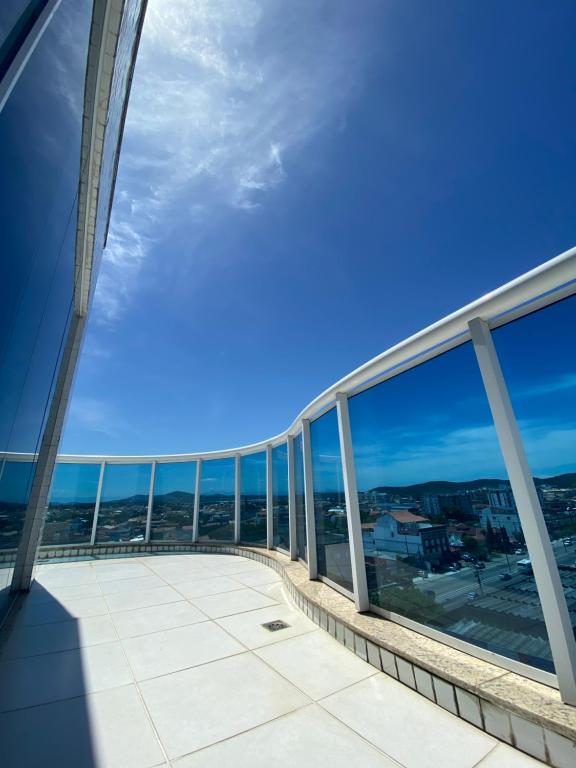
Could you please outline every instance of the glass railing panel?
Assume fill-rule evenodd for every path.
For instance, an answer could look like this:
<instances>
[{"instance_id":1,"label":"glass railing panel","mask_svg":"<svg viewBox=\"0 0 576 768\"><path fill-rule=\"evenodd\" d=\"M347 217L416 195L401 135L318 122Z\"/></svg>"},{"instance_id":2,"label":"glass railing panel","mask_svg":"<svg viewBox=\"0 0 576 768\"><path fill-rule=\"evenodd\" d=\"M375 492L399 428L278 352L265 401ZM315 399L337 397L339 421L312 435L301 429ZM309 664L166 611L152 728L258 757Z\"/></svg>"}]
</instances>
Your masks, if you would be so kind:
<instances>
[{"instance_id":1,"label":"glass railing panel","mask_svg":"<svg viewBox=\"0 0 576 768\"><path fill-rule=\"evenodd\" d=\"M576 631L576 339L576 295L493 330L493 337L521 433L557 563L573 626ZM500 515L492 521L496 529L500 524Z\"/></svg>"},{"instance_id":2,"label":"glass railing panel","mask_svg":"<svg viewBox=\"0 0 576 768\"><path fill-rule=\"evenodd\" d=\"M143 542L145 538L151 469L151 464L106 464L105 469L97 524L96 543Z\"/></svg>"},{"instance_id":3,"label":"glass railing panel","mask_svg":"<svg viewBox=\"0 0 576 768\"><path fill-rule=\"evenodd\" d=\"M524 539L471 342L455 349L352 397L349 402L369 596L372 604L485 649L551 671L553 666L537 590L524 547Z\"/></svg>"},{"instance_id":4,"label":"glass railing panel","mask_svg":"<svg viewBox=\"0 0 576 768\"><path fill-rule=\"evenodd\" d=\"M307 547L306 524L305 506L304 483L303 448L301 432L294 438L294 472L295 494L296 533L297 543L297 554L299 558L307 562Z\"/></svg>"},{"instance_id":5,"label":"glass railing panel","mask_svg":"<svg viewBox=\"0 0 576 768\"><path fill-rule=\"evenodd\" d=\"M101 464L67 463L58 463L55 468L42 538L42 545L59 545L89 543L91 538L97 492L101 468Z\"/></svg>"},{"instance_id":6,"label":"glass railing panel","mask_svg":"<svg viewBox=\"0 0 576 768\"><path fill-rule=\"evenodd\" d=\"M336 409L333 409L310 424L314 507L318 572L349 591L353 590L347 517Z\"/></svg>"},{"instance_id":7,"label":"glass railing panel","mask_svg":"<svg viewBox=\"0 0 576 768\"><path fill-rule=\"evenodd\" d=\"M199 509L199 541L234 541L235 489L235 458L225 458L223 459L214 459L202 462L201 477L201 487Z\"/></svg>"},{"instance_id":8,"label":"glass railing panel","mask_svg":"<svg viewBox=\"0 0 576 768\"><path fill-rule=\"evenodd\" d=\"M150 541L182 541L191 542L193 537L193 530L195 491L197 464L194 460L186 462L158 462L155 469L152 514L151 518Z\"/></svg>"},{"instance_id":9,"label":"glass railing panel","mask_svg":"<svg viewBox=\"0 0 576 768\"><path fill-rule=\"evenodd\" d=\"M266 483L266 451L242 456L240 462L240 485L241 489L240 510L240 539L242 543L258 546L266 546L267 540L267 520L266 516L267 506Z\"/></svg>"},{"instance_id":10,"label":"glass railing panel","mask_svg":"<svg viewBox=\"0 0 576 768\"><path fill-rule=\"evenodd\" d=\"M273 501L273 546L288 551L290 550L289 517L288 482L288 461L287 444L284 443L272 449Z\"/></svg>"}]
</instances>

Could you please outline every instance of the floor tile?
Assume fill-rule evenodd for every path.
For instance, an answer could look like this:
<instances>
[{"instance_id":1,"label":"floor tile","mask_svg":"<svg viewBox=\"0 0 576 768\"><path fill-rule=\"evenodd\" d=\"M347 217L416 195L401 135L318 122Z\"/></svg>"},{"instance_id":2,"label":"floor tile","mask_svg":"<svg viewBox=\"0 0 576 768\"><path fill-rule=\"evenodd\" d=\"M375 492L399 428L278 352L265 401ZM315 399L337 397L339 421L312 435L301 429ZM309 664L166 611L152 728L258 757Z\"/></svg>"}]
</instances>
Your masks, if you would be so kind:
<instances>
[{"instance_id":1,"label":"floor tile","mask_svg":"<svg viewBox=\"0 0 576 768\"><path fill-rule=\"evenodd\" d=\"M89 618L38 625L21 627L14 630L10 635L3 647L0 656L2 660L12 659L62 651L87 646L116 641L117 635L114 625L108 615L103 615Z\"/></svg>"},{"instance_id":2,"label":"floor tile","mask_svg":"<svg viewBox=\"0 0 576 768\"><path fill-rule=\"evenodd\" d=\"M185 626L128 639L122 641L128 658L137 680L141 680L167 674L243 652L244 647L211 621L189 626Z\"/></svg>"},{"instance_id":3,"label":"floor tile","mask_svg":"<svg viewBox=\"0 0 576 768\"><path fill-rule=\"evenodd\" d=\"M199 580L195 579L176 584L176 589L187 598L193 598L228 592L243 589L243 585L229 577L221 576L217 576L211 578Z\"/></svg>"},{"instance_id":4,"label":"floor tile","mask_svg":"<svg viewBox=\"0 0 576 768\"><path fill-rule=\"evenodd\" d=\"M79 618L87 618L108 613L108 607L102 597L90 597L86 598L76 598L66 599L64 604L54 600L50 602L24 604L16 619L16 625L21 626L31 626Z\"/></svg>"},{"instance_id":5,"label":"floor tile","mask_svg":"<svg viewBox=\"0 0 576 768\"><path fill-rule=\"evenodd\" d=\"M174 564L165 566L159 565L151 565L150 570L169 583L176 584L180 582L194 580L198 581L205 579L213 578L219 575L217 571L210 568L185 564Z\"/></svg>"},{"instance_id":6,"label":"floor tile","mask_svg":"<svg viewBox=\"0 0 576 768\"><path fill-rule=\"evenodd\" d=\"M363 768L398 768L397 764L379 752L356 734L315 704L297 710L285 716L174 762L174 768L238 768L243 765L252 768L270 768L271 762L275 768L349 768L354 765Z\"/></svg>"},{"instance_id":7,"label":"floor tile","mask_svg":"<svg viewBox=\"0 0 576 768\"><path fill-rule=\"evenodd\" d=\"M2 747L2 768L37 768L41 766L64 768L149 768L164 764L164 756L135 686L126 686L89 695L0 715L0 743Z\"/></svg>"},{"instance_id":8,"label":"floor tile","mask_svg":"<svg viewBox=\"0 0 576 768\"><path fill-rule=\"evenodd\" d=\"M248 559L239 557L237 558L238 562L232 562L224 563L221 565L214 565L213 568L223 575L232 575L237 574L262 572L271 570L269 567L255 562Z\"/></svg>"},{"instance_id":9,"label":"floor tile","mask_svg":"<svg viewBox=\"0 0 576 768\"><path fill-rule=\"evenodd\" d=\"M498 743L496 747L478 764L477 768L543 768L545 764L503 743Z\"/></svg>"},{"instance_id":10,"label":"floor tile","mask_svg":"<svg viewBox=\"0 0 576 768\"><path fill-rule=\"evenodd\" d=\"M218 619L217 623L246 646L252 649L279 642L298 635L317 630L319 628L296 608L286 605L278 605L267 608ZM278 619L282 620L288 624L288 628L275 632L271 632L264 628L261 624Z\"/></svg>"},{"instance_id":11,"label":"floor tile","mask_svg":"<svg viewBox=\"0 0 576 768\"><path fill-rule=\"evenodd\" d=\"M94 567L94 572L99 583L110 581L118 581L124 579L130 579L149 576L151 571L144 565L140 563L128 562L120 564L99 564Z\"/></svg>"},{"instance_id":12,"label":"floor tile","mask_svg":"<svg viewBox=\"0 0 576 768\"><path fill-rule=\"evenodd\" d=\"M247 586L252 587L282 581L281 577L274 571L271 569L267 568L263 571L259 570L255 572L241 572L234 575L235 580Z\"/></svg>"},{"instance_id":13,"label":"floor tile","mask_svg":"<svg viewBox=\"0 0 576 768\"><path fill-rule=\"evenodd\" d=\"M253 655L247 653L144 682L139 685L145 701L169 757L175 758L257 726L309 703L309 699Z\"/></svg>"},{"instance_id":14,"label":"floor tile","mask_svg":"<svg viewBox=\"0 0 576 768\"><path fill-rule=\"evenodd\" d=\"M64 586L71 585L78 585L96 582L96 576L91 567L80 567L58 570L48 570L38 573L35 578L39 583L47 586L56 585Z\"/></svg>"},{"instance_id":15,"label":"floor tile","mask_svg":"<svg viewBox=\"0 0 576 768\"><path fill-rule=\"evenodd\" d=\"M335 694L319 702L323 707L367 740L407 768L472 768L497 744L494 739L454 716L405 686L379 673L372 677Z\"/></svg>"},{"instance_id":16,"label":"floor tile","mask_svg":"<svg viewBox=\"0 0 576 768\"><path fill-rule=\"evenodd\" d=\"M132 676L120 644L116 642L97 645L74 650L8 661L0 662L0 711L28 707L132 683Z\"/></svg>"},{"instance_id":17,"label":"floor tile","mask_svg":"<svg viewBox=\"0 0 576 768\"><path fill-rule=\"evenodd\" d=\"M101 596L102 592L100 586L97 582L92 582L85 584L60 586L62 585L55 585L43 586L35 581L27 599L27 603L34 604L43 602L64 601L69 599Z\"/></svg>"},{"instance_id":18,"label":"floor tile","mask_svg":"<svg viewBox=\"0 0 576 768\"><path fill-rule=\"evenodd\" d=\"M131 578L116 580L105 581L100 583L101 592L104 595L116 594L122 592L136 591L167 586L165 581L155 574L148 575L136 578Z\"/></svg>"},{"instance_id":19,"label":"floor tile","mask_svg":"<svg viewBox=\"0 0 576 768\"><path fill-rule=\"evenodd\" d=\"M180 601L182 600L182 596L172 588L168 586L144 590L122 592L106 596L105 599L110 612L116 612Z\"/></svg>"},{"instance_id":20,"label":"floor tile","mask_svg":"<svg viewBox=\"0 0 576 768\"><path fill-rule=\"evenodd\" d=\"M206 621L207 617L201 611L184 600L181 601L148 607L139 609L113 613L111 616L120 638L128 638Z\"/></svg>"},{"instance_id":21,"label":"floor tile","mask_svg":"<svg viewBox=\"0 0 576 768\"><path fill-rule=\"evenodd\" d=\"M317 700L377 673L374 668L348 650L322 630L319 630L254 650L256 654L311 698Z\"/></svg>"},{"instance_id":22,"label":"floor tile","mask_svg":"<svg viewBox=\"0 0 576 768\"><path fill-rule=\"evenodd\" d=\"M218 618L231 615L255 610L274 605L274 601L268 597L250 589L241 589L241 590L191 599L190 601L205 613L212 618Z\"/></svg>"}]
</instances>

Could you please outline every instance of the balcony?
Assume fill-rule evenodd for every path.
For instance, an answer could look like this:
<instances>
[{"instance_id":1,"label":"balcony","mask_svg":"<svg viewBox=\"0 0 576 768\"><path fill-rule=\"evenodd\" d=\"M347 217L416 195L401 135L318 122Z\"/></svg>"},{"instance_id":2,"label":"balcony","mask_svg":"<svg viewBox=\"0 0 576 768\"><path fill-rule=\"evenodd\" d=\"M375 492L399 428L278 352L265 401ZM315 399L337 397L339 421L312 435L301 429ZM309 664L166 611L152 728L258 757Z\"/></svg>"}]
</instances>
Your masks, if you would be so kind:
<instances>
[{"instance_id":1,"label":"balcony","mask_svg":"<svg viewBox=\"0 0 576 768\"><path fill-rule=\"evenodd\" d=\"M347 766L353 763L366 767L447 768L535 767L539 763L465 721L463 703L459 717L437 704L446 691L423 688L424 677L418 682L422 695L396 679L403 670L382 672L343 645L304 614L291 597L289 586L278 571L253 559L226 554L194 553L93 559L40 565L30 596L21 601L4 633L0 666L0 737L4 766L37 767L50 755L50 765L137 768L160 766L269 766ZM291 562L277 554L276 566L280 570Z\"/></svg>"},{"instance_id":2,"label":"balcony","mask_svg":"<svg viewBox=\"0 0 576 768\"><path fill-rule=\"evenodd\" d=\"M574 373L573 332L576 303L576 253L573 249L422 331L349 374L310 403L284 433L252 445L212 452L169 456L58 456L50 490L34 510L26 507L35 456L5 453L0 485L0 563L4 584L20 591L11 620L4 630L2 744L32 716L48 740L61 708L75 707L78 758L74 765L127 765L130 759L187 765L234 761L246 750L252 764L322 755L335 764L367 748L366 764L460 765L472 755L474 765L525 765L521 752L557 768L574 765L576 738L576 505L573 454ZM148 731L133 737L151 757L111 756L105 750L121 749L119 705L97 706L98 699L133 686L133 703ZM218 665L231 668L231 680L245 680L235 662L268 666L261 688L257 673L240 683L236 710L233 682L218 689ZM226 636L242 649L199 662L210 642L191 638L206 631ZM32 546L14 546L30 516L44 523L32 581ZM39 739L27 745L29 755L11 753L16 765L37 764L37 749L57 749ZM150 681L189 674L181 695ZM109 663L91 662L109 642L115 649ZM119 620L139 624L135 637L124 636ZM283 681L278 694L265 688L277 672ZM419 739L412 739L405 725L412 711ZM205 712L193 699L197 689L211 705ZM279 620L289 625L271 633L261 625ZM154 706L145 702L151 689L158 691ZM194 684L203 669L215 674ZM353 668L351 683L341 680Z\"/></svg>"}]
</instances>

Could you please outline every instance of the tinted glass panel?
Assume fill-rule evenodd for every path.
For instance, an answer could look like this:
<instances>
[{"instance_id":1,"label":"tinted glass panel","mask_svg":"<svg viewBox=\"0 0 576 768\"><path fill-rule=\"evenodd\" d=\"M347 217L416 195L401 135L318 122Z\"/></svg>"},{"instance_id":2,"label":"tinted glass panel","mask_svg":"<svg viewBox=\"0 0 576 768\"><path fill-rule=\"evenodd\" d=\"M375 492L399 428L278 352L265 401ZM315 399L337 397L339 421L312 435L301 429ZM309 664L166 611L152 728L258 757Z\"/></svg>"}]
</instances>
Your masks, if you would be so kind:
<instances>
[{"instance_id":1,"label":"tinted glass panel","mask_svg":"<svg viewBox=\"0 0 576 768\"><path fill-rule=\"evenodd\" d=\"M150 539L156 541L164 540L181 541L191 541L193 534L193 524L196 470L196 462L176 462L172 463L157 463L155 471L153 504L151 522Z\"/></svg>"},{"instance_id":2,"label":"tinted glass panel","mask_svg":"<svg viewBox=\"0 0 576 768\"><path fill-rule=\"evenodd\" d=\"M287 445L285 443L272 449L273 485L273 546L289 551L290 547L288 493L288 462Z\"/></svg>"},{"instance_id":3,"label":"tinted glass panel","mask_svg":"<svg viewBox=\"0 0 576 768\"><path fill-rule=\"evenodd\" d=\"M466 344L353 397L349 405L358 484L367 577L371 603L500 654L547 669L553 668L537 591L530 571L518 562L525 559L521 529L471 343Z\"/></svg>"},{"instance_id":4,"label":"tinted glass panel","mask_svg":"<svg viewBox=\"0 0 576 768\"><path fill-rule=\"evenodd\" d=\"M576 629L576 339L576 295L493 331L493 336L520 428L560 574L573 625Z\"/></svg>"},{"instance_id":5,"label":"tinted glass panel","mask_svg":"<svg viewBox=\"0 0 576 768\"><path fill-rule=\"evenodd\" d=\"M297 554L300 559L307 561L307 549L306 526L305 508L304 485L303 451L302 442L302 435L301 433L294 438L294 459L295 503L297 546Z\"/></svg>"},{"instance_id":6,"label":"tinted glass panel","mask_svg":"<svg viewBox=\"0 0 576 768\"><path fill-rule=\"evenodd\" d=\"M78 189L83 96L92 4L89 0L63 0L39 41L0 114L0 310L0 451L36 454L41 440L69 318L73 295L76 218L76 197ZM26 501L22 497L16 506L11 502L9 520L4 511L0 527L0 546L12 549L17 545ZM19 14L29 4L16 0L0 0L0 43L11 43L4 38L10 33ZM10 59L6 45L0 55L0 67ZM27 478L19 483L22 488L30 488L32 477L26 469Z\"/></svg>"},{"instance_id":7,"label":"tinted glass panel","mask_svg":"<svg viewBox=\"0 0 576 768\"><path fill-rule=\"evenodd\" d=\"M318 573L327 577L349 591L353 591L346 506L344 491L337 418L336 409L332 410L310 424L316 535Z\"/></svg>"},{"instance_id":8,"label":"tinted glass panel","mask_svg":"<svg viewBox=\"0 0 576 768\"><path fill-rule=\"evenodd\" d=\"M21 532L35 465L33 462L15 461L0 461L0 550L15 550L18 544Z\"/></svg>"},{"instance_id":9,"label":"tinted glass panel","mask_svg":"<svg viewBox=\"0 0 576 768\"><path fill-rule=\"evenodd\" d=\"M266 451L241 457L241 541L253 545L266 546L267 538L266 511L267 507L266 484Z\"/></svg>"},{"instance_id":10,"label":"tinted glass panel","mask_svg":"<svg viewBox=\"0 0 576 768\"><path fill-rule=\"evenodd\" d=\"M105 470L97 526L96 542L142 542L145 537L151 468L151 464L107 464Z\"/></svg>"},{"instance_id":11,"label":"tinted glass panel","mask_svg":"<svg viewBox=\"0 0 576 768\"><path fill-rule=\"evenodd\" d=\"M48 508L43 533L42 544L66 544L90 542L93 524L94 511L100 472L100 464L73 464L57 463L52 483Z\"/></svg>"},{"instance_id":12,"label":"tinted glass panel","mask_svg":"<svg viewBox=\"0 0 576 768\"><path fill-rule=\"evenodd\" d=\"M202 463L201 474L201 486L199 520L199 541L216 540L234 540L235 486L235 462L234 458L207 460Z\"/></svg>"}]
</instances>

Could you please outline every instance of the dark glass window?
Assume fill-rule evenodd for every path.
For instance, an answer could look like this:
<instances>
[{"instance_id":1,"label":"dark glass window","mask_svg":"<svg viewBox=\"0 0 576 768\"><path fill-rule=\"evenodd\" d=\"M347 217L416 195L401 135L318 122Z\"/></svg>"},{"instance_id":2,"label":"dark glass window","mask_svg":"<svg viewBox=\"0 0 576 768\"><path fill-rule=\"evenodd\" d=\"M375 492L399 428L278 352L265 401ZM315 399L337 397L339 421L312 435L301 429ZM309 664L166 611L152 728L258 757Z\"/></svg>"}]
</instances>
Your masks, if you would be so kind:
<instances>
[{"instance_id":1,"label":"dark glass window","mask_svg":"<svg viewBox=\"0 0 576 768\"><path fill-rule=\"evenodd\" d=\"M18 546L35 466L35 462L25 461L15 461L5 460L0 462L0 550L11 550L15 551Z\"/></svg>"},{"instance_id":2,"label":"dark glass window","mask_svg":"<svg viewBox=\"0 0 576 768\"><path fill-rule=\"evenodd\" d=\"M151 473L151 464L106 464L105 469L97 525L96 542L143 542L145 537Z\"/></svg>"},{"instance_id":3,"label":"dark glass window","mask_svg":"<svg viewBox=\"0 0 576 768\"><path fill-rule=\"evenodd\" d=\"M302 432L294 438L294 471L295 493L296 536L297 538L297 553L299 558L307 562L307 546L306 523L305 506L304 483L303 451L302 440Z\"/></svg>"},{"instance_id":4,"label":"dark glass window","mask_svg":"<svg viewBox=\"0 0 576 768\"><path fill-rule=\"evenodd\" d=\"M318 572L349 591L353 590L347 519L347 510L345 500L336 408L332 410L310 424L316 537Z\"/></svg>"},{"instance_id":5,"label":"dark glass window","mask_svg":"<svg viewBox=\"0 0 576 768\"><path fill-rule=\"evenodd\" d=\"M101 464L79 464L57 463L51 487L49 503L43 532L42 545L59 544L90 543L96 498L101 468Z\"/></svg>"},{"instance_id":6,"label":"dark glass window","mask_svg":"<svg viewBox=\"0 0 576 768\"><path fill-rule=\"evenodd\" d=\"M272 449L273 503L273 545L286 551L290 550L289 516L288 493L288 463L287 444L284 443Z\"/></svg>"},{"instance_id":7,"label":"dark glass window","mask_svg":"<svg viewBox=\"0 0 576 768\"><path fill-rule=\"evenodd\" d=\"M349 403L370 603L486 649L548 670L553 667L537 589L531 574L522 571L517 562L525 558L521 527L471 342L467 343L352 397Z\"/></svg>"},{"instance_id":8,"label":"dark glass window","mask_svg":"<svg viewBox=\"0 0 576 768\"><path fill-rule=\"evenodd\" d=\"M204 461L201 468L201 486L199 516L199 541L216 540L234 541L235 491L235 458L225 458Z\"/></svg>"},{"instance_id":9,"label":"dark glass window","mask_svg":"<svg viewBox=\"0 0 576 768\"><path fill-rule=\"evenodd\" d=\"M189 462L160 462L156 464L155 472L153 502L151 521L150 537L152 541L168 540L173 541L192 541L196 476L197 466L195 461Z\"/></svg>"},{"instance_id":10,"label":"dark glass window","mask_svg":"<svg viewBox=\"0 0 576 768\"><path fill-rule=\"evenodd\" d=\"M266 468L266 452L259 452L241 457L241 530L240 537L242 542L253 545L266 546L267 542L267 519Z\"/></svg>"}]
</instances>

